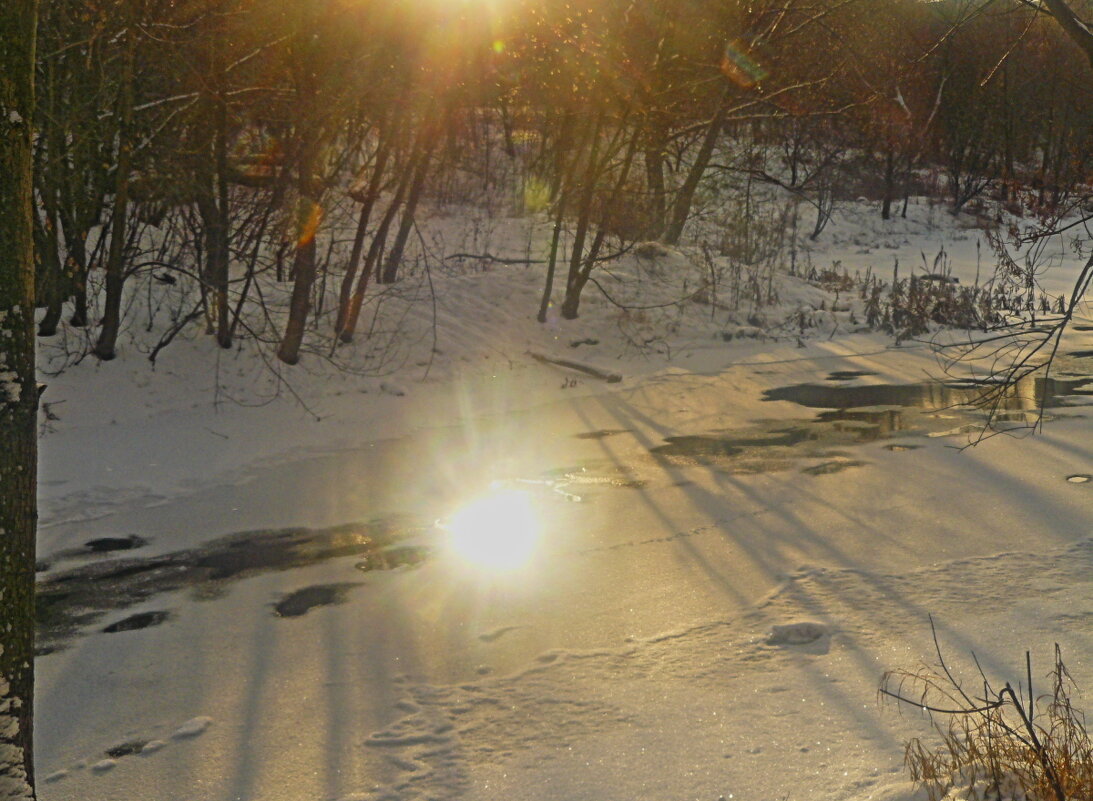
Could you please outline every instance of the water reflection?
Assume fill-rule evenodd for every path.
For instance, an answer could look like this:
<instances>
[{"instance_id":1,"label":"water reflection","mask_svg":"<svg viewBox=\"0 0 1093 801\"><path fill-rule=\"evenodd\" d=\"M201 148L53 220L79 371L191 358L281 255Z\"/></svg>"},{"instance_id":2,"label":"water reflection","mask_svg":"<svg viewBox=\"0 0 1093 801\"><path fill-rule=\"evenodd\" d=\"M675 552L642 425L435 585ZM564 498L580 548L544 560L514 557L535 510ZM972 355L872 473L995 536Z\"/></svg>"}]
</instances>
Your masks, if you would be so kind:
<instances>
[{"instance_id":1,"label":"water reflection","mask_svg":"<svg viewBox=\"0 0 1093 801\"><path fill-rule=\"evenodd\" d=\"M1074 396L1093 396L1090 376L1081 376L1072 378L1027 376L1011 386L988 382L966 381L863 385L799 384L764 391L764 400L786 400L806 407L843 410L854 408L883 406L933 410L981 408L989 407L1007 411L1062 407L1072 405Z\"/></svg>"}]
</instances>

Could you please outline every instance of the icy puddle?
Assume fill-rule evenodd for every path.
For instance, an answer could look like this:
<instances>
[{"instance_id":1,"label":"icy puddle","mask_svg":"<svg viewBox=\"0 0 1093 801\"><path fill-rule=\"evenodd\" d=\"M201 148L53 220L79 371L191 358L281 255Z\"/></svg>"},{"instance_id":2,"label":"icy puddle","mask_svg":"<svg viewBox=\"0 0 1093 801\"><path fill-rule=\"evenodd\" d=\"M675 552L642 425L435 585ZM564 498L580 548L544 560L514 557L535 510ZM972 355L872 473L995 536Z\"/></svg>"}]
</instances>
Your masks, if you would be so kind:
<instances>
[{"instance_id":1,"label":"icy puddle","mask_svg":"<svg viewBox=\"0 0 1093 801\"><path fill-rule=\"evenodd\" d=\"M339 557L362 556L355 568L365 572L417 565L429 556L425 547L398 544L404 537L421 530L405 520L383 520L321 529L298 528L247 532L219 538L199 548L140 558L101 560L53 574L39 581L37 595L38 655L48 654L62 647L64 642L111 611L123 609L161 593L190 588L197 600L215 599L225 594L229 582L266 572L298 568ZM301 615L316 606L339 602L351 585L308 587L274 604L274 612L283 618ZM161 625L170 619L166 610L135 614L100 629L104 633L114 633ZM87 543L87 550L59 552L50 558L56 561L105 551Z\"/></svg>"},{"instance_id":2,"label":"icy puddle","mask_svg":"<svg viewBox=\"0 0 1093 801\"><path fill-rule=\"evenodd\" d=\"M335 584L315 585L303 588L289 594L274 605L274 613L280 617L297 617L305 614L315 607L343 603L349 591L360 585L356 583L341 583Z\"/></svg>"},{"instance_id":3,"label":"icy puddle","mask_svg":"<svg viewBox=\"0 0 1093 801\"><path fill-rule=\"evenodd\" d=\"M798 384L764 391L764 400L787 400L811 408L850 410L863 407L887 406L901 409L974 411L997 398L1000 410L1034 412L1042 405L1046 408L1056 408L1071 405L1077 396L1093 397L1093 378L1085 375L1062 377L1033 377L1021 381L1017 386L998 391L990 384L965 381L862 385Z\"/></svg>"},{"instance_id":4,"label":"icy puddle","mask_svg":"<svg viewBox=\"0 0 1093 801\"><path fill-rule=\"evenodd\" d=\"M797 469L812 475L822 475L862 466L864 462L853 458L839 446L850 446L874 440L881 436L879 427L870 423L844 426L812 421L780 421L766 424L771 427L748 431L716 432L711 434L668 437L665 444L651 449L652 457L662 463L679 467L697 466L712 467L724 472L739 474L758 474Z\"/></svg>"},{"instance_id":5,"label":"icy puddle","mask_svg":"<svg viewBox=\"0 0 1093 801\"><path fill-rule=\"evenodd\" d=\"M587 500L587 491L599 488L630 489L643 489L647 482L636 477L632 469L625 466L599 462L590 462L586 465L557 468L546 471L537 478L520 478L499 480L495 482L495 486L512 488L531 487L538 487L548 490L566 500L579 503Z\"/></svg>"},{"instance_id":6,"label":"icy puddle","mask_svg":"<svg viewBox=\"0 0 1093 801\"><path fill-rule=\"evenodd\" d=\"M1093 380L1089 376L1069 374L1055 378L1031 378L1004 390L991 385L966 382L861 385L844 383L870 374L863 371L845 371L829 374L822 383L795 384L765 391L764 401L788 401L810 409L823 410L810 420L759 421L753 428L665 438L665 444L650 449L654 459L676 466L707 466L729 473L756 474L795 469L809 475L822 476L867 465L848 450L868 443L907 438L970 438L983 431L989 417L993 428L1023 428L1036 422L1042 409L1055 409L1088 405L1093 401ZM891 452L908 452L923 445L893 441L882 447ZM1059 416L1044 414L1044 420Z\"/></svg>"}]
</instances>

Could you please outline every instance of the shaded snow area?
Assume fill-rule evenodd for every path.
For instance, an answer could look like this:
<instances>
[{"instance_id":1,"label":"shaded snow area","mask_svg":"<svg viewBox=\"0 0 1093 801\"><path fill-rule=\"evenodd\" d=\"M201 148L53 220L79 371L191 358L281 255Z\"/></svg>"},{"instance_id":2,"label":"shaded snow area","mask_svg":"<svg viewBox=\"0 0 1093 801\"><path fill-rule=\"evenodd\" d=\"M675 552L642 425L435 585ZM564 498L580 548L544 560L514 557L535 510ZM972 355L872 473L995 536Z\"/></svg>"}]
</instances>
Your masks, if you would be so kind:
<instances>
[{"instance_id":1,"label":"shaded snow area","mask_svg":"<svg viewBox=\"0 0 1093 801\"><path fill-rule=\"evenodd\" d=\"M372 335L326 359L320 342L295 366L275 375L252 340L222 353L198 329L186 330L150 366L147 356L167 322L155 310L184 305L171 285L134 292L135 314L112 363L78 358L84 334L70 329L44 344L36 768L42 801L521 801L926 800L903 768L904 743L915 735L936 743L931 719L878 698L882 673L936 662L929 618L953 672L979 687L974 657L995 684L1024 682L1026 649L1042 691L1056 642L1079 688L1093 689L1093 437L1089 415L1093 336L1084 319L1065 339L1039 436L995 436L967 449L984 422L957 385L928 384L942 369L929 345L863 329L859 302L798 276L774 275L775 303L761 307L733 296L701 250L644 246L593 274L576 321L535 322L543 265L435 258L429 274L414 269L369 312ZM882 224L873 209L848 203L819 241L798 252L798 264L887 274L931 271L938 257L967 285L993 268L980 231L924 204L912 204L908 219ZM497 220L486 240L459 233L464 217L434 217L421 234L438 251L537 260L548 232L535 221ZM1079 266L1061 246L1046 288L1061 293ZM479 533L492 535L483 552L527 558L514 566L463 549ZM1007 408L1003 425L1027 423L1039 402L1032 398Z\"/></svg>"}]
</instances>

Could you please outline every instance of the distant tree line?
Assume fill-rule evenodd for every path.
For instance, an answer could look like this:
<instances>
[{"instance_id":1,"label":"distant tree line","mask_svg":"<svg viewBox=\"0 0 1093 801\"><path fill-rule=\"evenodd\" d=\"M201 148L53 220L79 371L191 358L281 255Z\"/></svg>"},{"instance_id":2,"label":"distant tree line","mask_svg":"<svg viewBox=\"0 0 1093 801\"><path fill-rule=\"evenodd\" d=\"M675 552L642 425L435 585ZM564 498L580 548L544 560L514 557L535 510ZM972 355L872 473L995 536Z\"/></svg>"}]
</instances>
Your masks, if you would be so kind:
<instances>
[{"instance_id":1,"label":"distant tree line","mask_svg":"<svg viewBox=\"0 0 1093 801\"><path fill-rule=\"evenodd\" d=\"M953 0L801 0L742 3L701 0L605 0L579 7L561 0L496 4L388 3L377 0L180 0L168 4L140 0L45 0L41 7L35 176L39 335L53 336L66 312L70 326L94 326L92 353L106 361L115 355L127 282L139 274L197 282L200 298L178 321L203 324L225 349L239 336L267 278L290 287L286 312L276 325L277 357L295 364L309 327L321 325L336 343L352 341L370 285L396 282L423 205L438 198L457 199L520 182L519 204L553 221L540 320L557 288L563 317L577 317L581 294L595 265L640 239L679 243L710 179L779 184L816 212L812 233L818 237L840 197L877 199L884 218L904 211L911 194L945 195L955 212L989 193L1018 211L1055 209L1091 178L1093 103L1082 51L1055 21L1018 0L979 5ZM352 247L336 257L324 249L327 213L350 204L356 221ZM101 290L92 320L89 279Z\"/></svg>"},{"instance_id":2,"label":"distant tree line","mask_svg":"<svg viewBox=\"0 0 1093 801\"><path fill-rule=\"evenodd\" d=\"M905 212L912 194L945 198L956 213L987 197L1015 212L1041 214L1044 231L1057 231L1061 214L1088 208L1091 178L1093 10L1087 0L598 0L578 7L565 0L383 2L369 0L4 0L0 8L0 551L0 795L32 799L33 620L37 385L34 373L34 336L53 337L63 324L87 331L88 351L104 361L116 356L119 333L132 317L134 284L193 287L149 357L154 358L184 327L202 324L220 347L263 335L285 364L296 364L308 338L344 345L358 336L362 305L375 286L398 283L423 210L436 203L474 203L498 194L551 222L540 320L559 285L562 317L573 318L595 266L644 239L678 244L704 224L709 196L740 211L722 246L747 261L767 250L751 222L796 226L798 217L756 212L765 186L787 192L815 214L811 234L819 237L839 199L873 198L885 218ZM334 211L353 213L351 246L335 249L329 231ZM1060 319L1065 326L1093 273L1091 257ZM267 297L276 286L285 290L278 317Z\"/></svg>"}]
</instances>

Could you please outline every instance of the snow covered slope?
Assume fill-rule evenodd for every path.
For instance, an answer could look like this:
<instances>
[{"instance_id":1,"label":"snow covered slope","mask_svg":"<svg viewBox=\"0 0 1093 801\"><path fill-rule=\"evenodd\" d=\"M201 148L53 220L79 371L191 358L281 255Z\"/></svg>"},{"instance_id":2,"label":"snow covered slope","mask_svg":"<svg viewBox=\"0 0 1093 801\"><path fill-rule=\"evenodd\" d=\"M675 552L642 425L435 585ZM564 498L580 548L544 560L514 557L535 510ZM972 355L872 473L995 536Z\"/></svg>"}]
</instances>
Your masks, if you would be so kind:
<instances>
[{"instance_id":1,"label":"snow covered slope","mask_svg":"<svg viewBox=\"0 0 1093 801\"><path fill-rule=\"evenodd\" d=\"M1093 438L1083 406L1054 407L1043 437L996 437L964 451L974 418L965 409L892 404L850 417L816 419L825 409L778 398L795 386L859 388L921 382L938 368L929 347L871 335L744 337L748 319L704 306L624 314L591 288L580 320L533 320L541 277L534 268L515 266L437 276L435 344L431 305L410 323L419 348L384 375L341 374L314 357L287 375L303 406L288 391L256 408L231 401L271 398L279 391L248 347L218 356L205 340L181 341L163 353L154 372L138 351L101 366L86 360L46 382L54 420L43 420L41 557L47 582L89 565L113 563L153 577L123 606L78 621L58 649L39 658L37 761L43 801L493 799L918 799L902 772L903 741L931 731L929 721L877 703L881 672L932 659L929 614L954 665L967 672L971 650L992 677L1020 680L1027 647L1043 675L1057 641L1078 684L1093 687L1093 539L1091 533ZM216 538L255 530L322 529L356 521L382 521L398 533L398 546L428 548L424 561L381 570L350 553L160 585L150 561L189 549L201 559ZM474 569L448 552L442 520L497 486L525 492L543 533L530 565L507 575ZM955 271L975 277L974 243L955 228L891 233L908 255L938 243L952 250ZM626 270L680 274L660 299L682 291L686 256L670 251L654 265L628 261L605 286L626 293ZM785 277L780 308L767 312L772 327L801 303L830 301L818 288ZM529 351L622 374L617 384L538 360ZM144 544L126 552L90 553L88 540L134 536ZM827 242L825 259L865 258L846 244ZM300 613L278 614L278 603L304 597ZM143 613L144 629L112 626ZM1091 346L1089 332L1075 332L1074 349Z\"/></svg>"}]
</instances>

